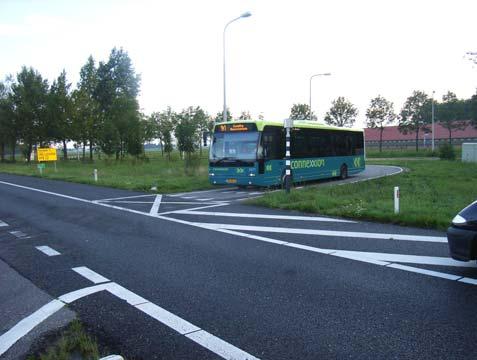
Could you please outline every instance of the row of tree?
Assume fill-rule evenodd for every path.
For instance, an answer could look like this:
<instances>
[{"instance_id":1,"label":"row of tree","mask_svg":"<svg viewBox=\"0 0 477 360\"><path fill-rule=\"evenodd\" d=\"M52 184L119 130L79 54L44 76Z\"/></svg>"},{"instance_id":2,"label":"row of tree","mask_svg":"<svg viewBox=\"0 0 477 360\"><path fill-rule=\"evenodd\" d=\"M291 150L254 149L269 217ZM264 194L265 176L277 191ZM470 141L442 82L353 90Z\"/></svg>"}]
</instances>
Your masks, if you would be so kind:
<instances>
[{"instance_id":1,"label":"row of tree","mask_svg":"<svg viewBox=\"0 0 477 360\"><path fill-rule=\"evenodd\" d=\"M439 123L443 127L448 130L450 144L452 144L452 135L455 130L463 130L470 125L477 127L477 93L468 99L458 99L454 93L449 91L443 96L441 102L436 102L423 91L414 91L412 95L407 98L399 114L395 112L393 103L381 96L373 97L366 112L366 126L370 128L378 128L380 132L380 152L382 148L382 138L384 127L397 123L399 131L405 134L415 134L417 152L419 148L419 132L428 131L432 120L432 112L434 107L434 121ZM358 110L351 102L343 97L339 97L331 103L333 104L323 119L327 124L342 127L352 127L356 121ZM290 118L297 120L311 119L316 120L316 115L312 112L307 104L294 104L291 109Z\"/></svg>"}]
</instances>

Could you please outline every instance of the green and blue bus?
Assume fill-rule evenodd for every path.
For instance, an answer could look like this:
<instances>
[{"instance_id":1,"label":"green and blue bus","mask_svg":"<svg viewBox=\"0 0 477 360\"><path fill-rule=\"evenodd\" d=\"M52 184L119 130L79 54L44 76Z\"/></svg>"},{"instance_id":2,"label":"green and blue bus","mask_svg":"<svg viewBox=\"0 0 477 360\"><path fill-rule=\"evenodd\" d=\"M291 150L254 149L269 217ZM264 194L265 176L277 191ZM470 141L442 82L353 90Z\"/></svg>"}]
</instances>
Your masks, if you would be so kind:
<instances>
[{"instance_id":1,"label":"green and blue bus","mask_svg":"<svg viewBox=\"0 0 477 360\"><path fill-rule=\"evenodd\" d=\"M209 152L209 179L211 184L222 185L228 184L242 186L254 185L259 186L272 186L283 185L285 176L285 130L282 123L278 122L248 120L248 121L217 123L214 129ZM294 183L334 177L344 178L365 170L364 144L364 130L348 129L329 126L310 121L295 121L291 130L291 151L290 155L291 175Z\"/></svg>"}]
</instances>

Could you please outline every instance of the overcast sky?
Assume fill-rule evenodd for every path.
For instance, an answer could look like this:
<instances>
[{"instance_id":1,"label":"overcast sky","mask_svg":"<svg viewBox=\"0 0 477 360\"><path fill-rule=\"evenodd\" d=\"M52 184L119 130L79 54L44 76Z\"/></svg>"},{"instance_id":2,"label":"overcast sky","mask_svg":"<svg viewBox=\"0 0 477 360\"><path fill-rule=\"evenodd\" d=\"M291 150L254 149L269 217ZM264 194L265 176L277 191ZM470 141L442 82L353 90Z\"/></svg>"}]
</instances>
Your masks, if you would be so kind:
<instances>
[{"instance_id":1,"label":"overcast sky","mask_svg":"<svg viewBox=\"0 0 477 360\"><path fill-rule=\"evenodd\" d=\"M448 89L454 91L458 97L467 98L474 94L477 86L477 68L464 58L466 51L477 51L476 25L477 0L435 1L388 1L246 0L173 0L168 1L86 0L36 1L0 0L0 77L19 72L22 65L32 66L50 81L57 77L64 67L71 82L76 85L80 68L91 53L96 61L106 61L112 47L123 47L129 54L136 70L142 78L139 102L144 113L162 110L169 106L178 111L189 105L199 105L211 113L221 112L223 95L222 78L222 34L225 23L248 10L253 16L232 23L227 30L227 103L234 116L247 109L255 118L262 112L267 120L281 120L289 115L293 103L309 103L309 77L316 73L331 72L332 76L314 78L312 107L321 120L335 97L345 96L359 108L358 126L364 126L366 108L371 98L380 94L393 101L397 111L413 90L422 90L430 94L434 89L439 100Z\"/></svg>"}]
</instances>

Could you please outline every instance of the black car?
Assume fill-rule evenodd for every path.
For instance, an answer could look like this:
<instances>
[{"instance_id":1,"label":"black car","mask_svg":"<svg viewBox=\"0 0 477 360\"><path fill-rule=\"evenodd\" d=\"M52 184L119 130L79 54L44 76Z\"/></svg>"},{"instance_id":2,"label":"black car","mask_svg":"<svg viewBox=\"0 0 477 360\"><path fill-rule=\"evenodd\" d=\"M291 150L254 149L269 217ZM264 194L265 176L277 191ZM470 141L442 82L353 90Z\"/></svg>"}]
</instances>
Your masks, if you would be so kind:
<instances>
[{"instance_id":1,"label":"black car","mask_svg":"<svg viewBox=\"0 0 477 360\"><path fill-rule=\"evenodd\" d=\"M475 260L477 259L477 200L464 209L457 215L453 218L451 227L448 228L447 235L450 252L451 257L456 260L464 261Z\"/></svg>"}]
</instances>

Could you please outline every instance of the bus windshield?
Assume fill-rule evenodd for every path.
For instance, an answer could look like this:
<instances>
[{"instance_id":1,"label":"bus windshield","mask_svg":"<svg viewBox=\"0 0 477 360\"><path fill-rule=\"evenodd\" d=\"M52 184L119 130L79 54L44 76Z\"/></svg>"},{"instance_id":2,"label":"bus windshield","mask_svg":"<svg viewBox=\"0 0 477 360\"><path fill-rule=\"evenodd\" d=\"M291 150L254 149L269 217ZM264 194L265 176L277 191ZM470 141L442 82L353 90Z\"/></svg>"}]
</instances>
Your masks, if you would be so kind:
<instances>
[{"instance_id":1,"label":"bus windshield","mask_svg":"<svg viewBox=\"0 0 477 360\"><path fill-rule=\"evenodd\" d=\"M209 155L209 161L217 161L222 159L227 160L255 160L257 155L257 147L259 135L257 131L250 132L234 133L233 132L215 133L212 143Z\"/></svg>"}]
</instances>

